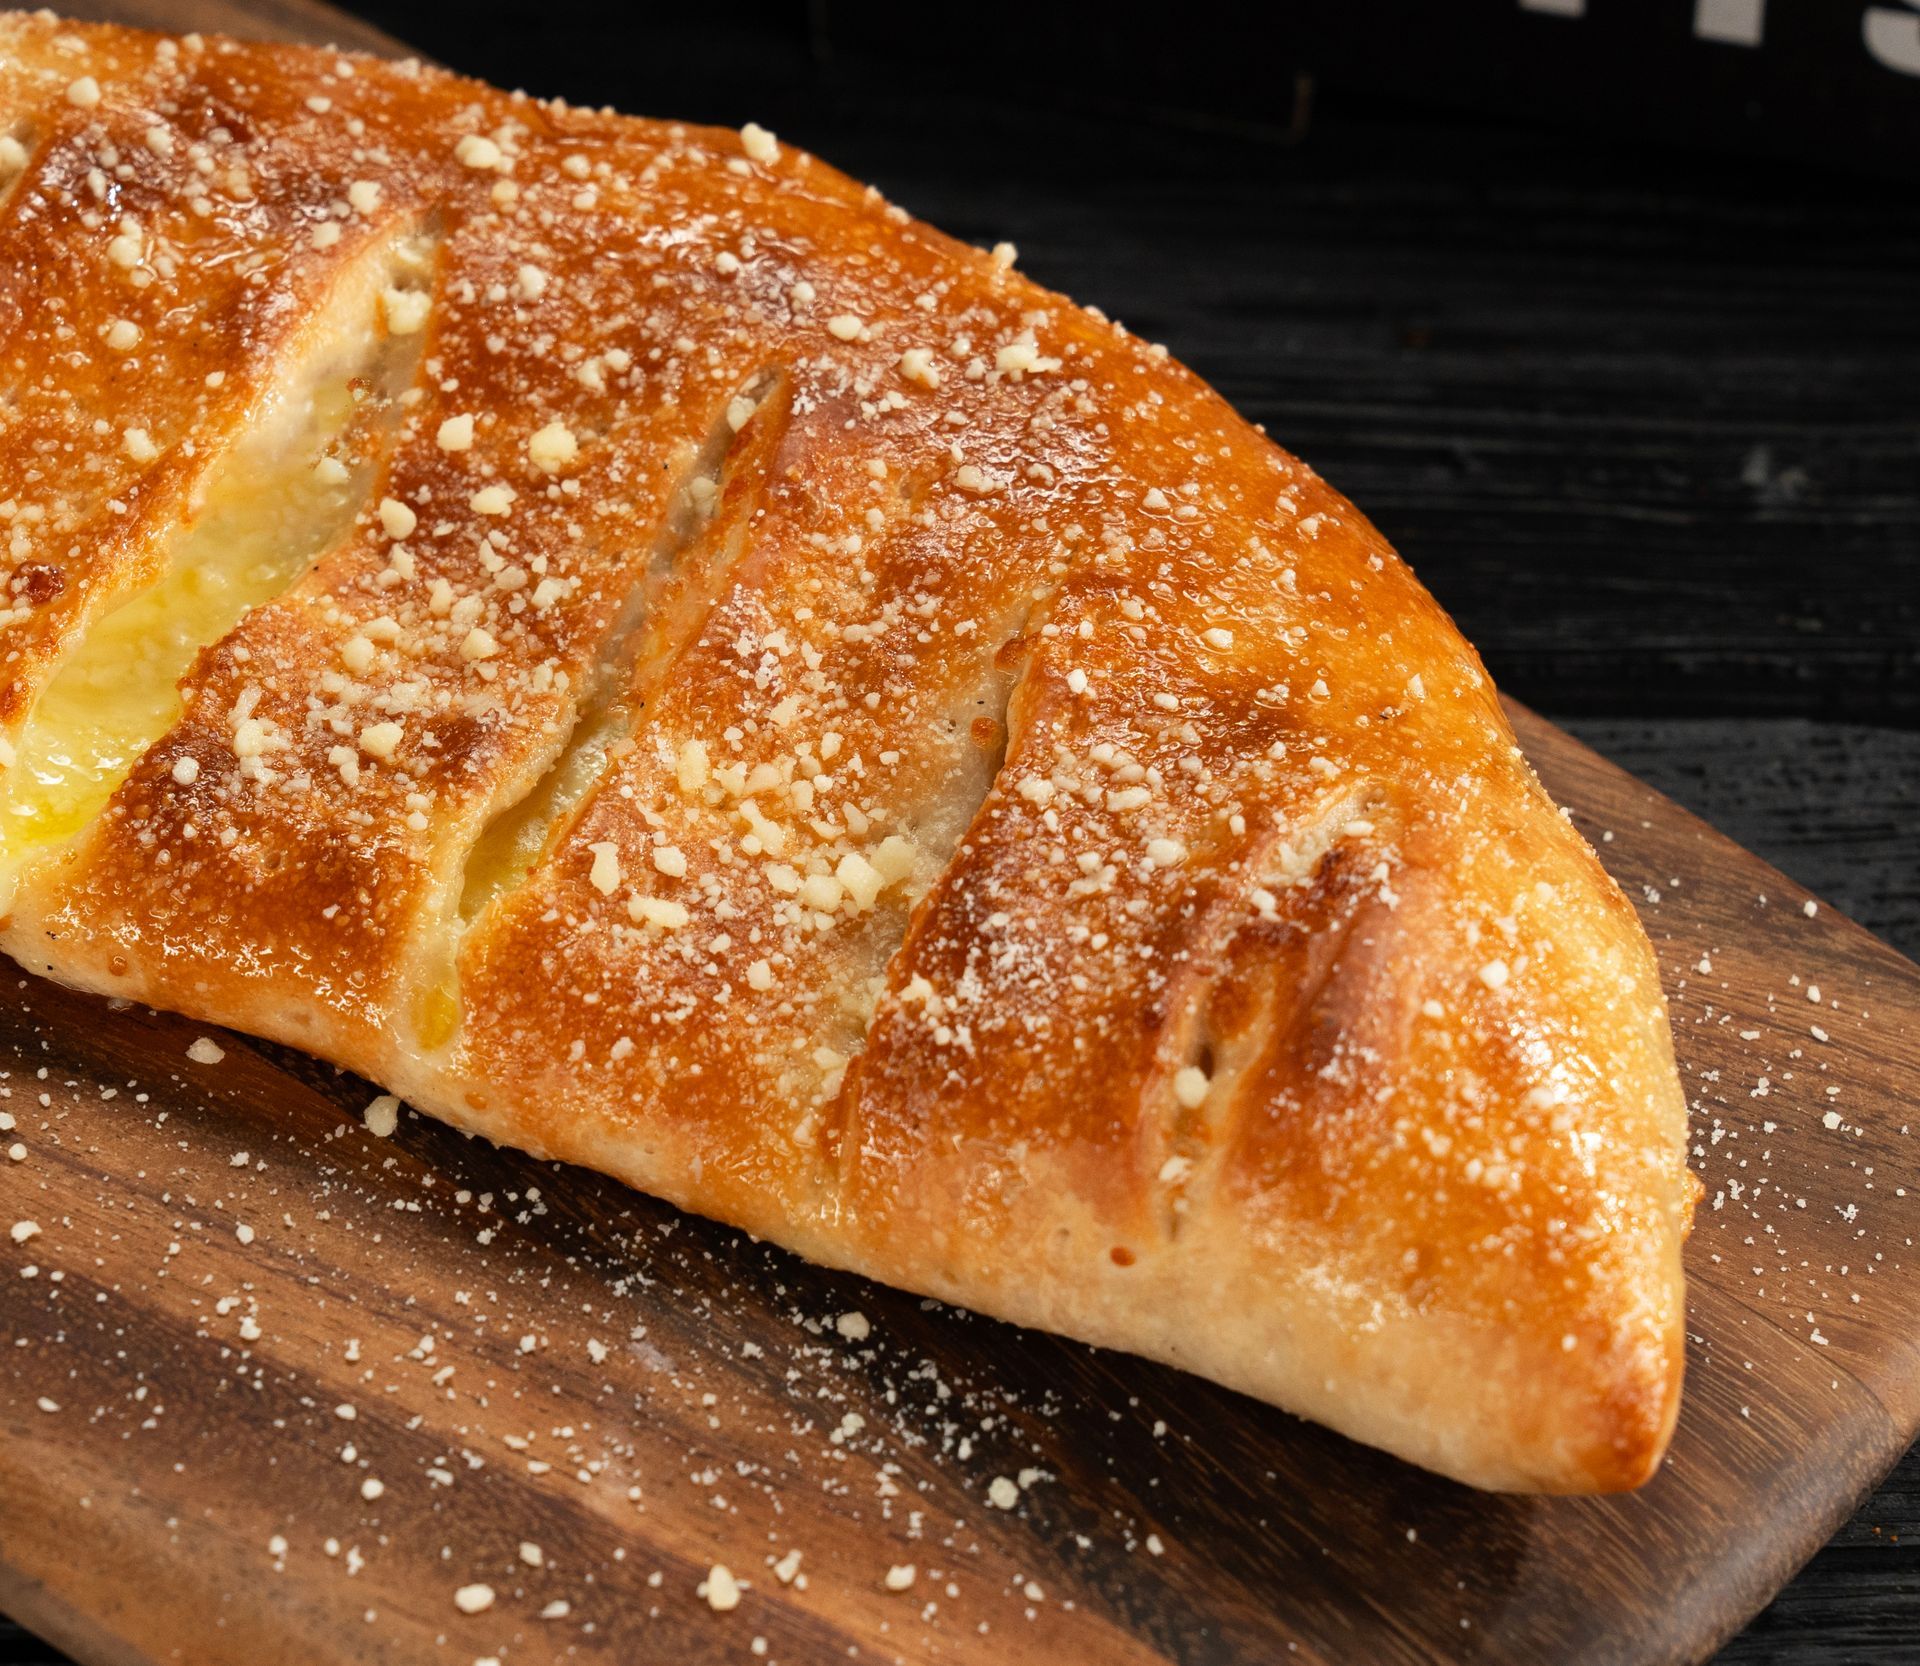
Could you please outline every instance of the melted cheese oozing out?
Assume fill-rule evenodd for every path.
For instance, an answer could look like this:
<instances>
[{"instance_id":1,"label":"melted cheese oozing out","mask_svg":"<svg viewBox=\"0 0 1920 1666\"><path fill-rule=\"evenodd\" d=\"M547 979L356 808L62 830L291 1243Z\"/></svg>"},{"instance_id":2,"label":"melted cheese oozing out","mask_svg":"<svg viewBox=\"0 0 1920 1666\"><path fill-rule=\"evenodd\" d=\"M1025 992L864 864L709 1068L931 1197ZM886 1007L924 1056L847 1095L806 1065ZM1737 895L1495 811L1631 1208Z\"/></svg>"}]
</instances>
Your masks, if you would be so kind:
<instances>
[{"instance_id":1,"label":"melted cheese oozing out","mask_svg":"<svg viewBox=\"0 0 1920 1666\"><path fill-rule=\"evenodd\" d=\"M609 752L628 733L632 714L618 702L588 714L560 758L531 793L488 826L468 857L457 918L463 931L495 898L517 887L530 875L544 853L570 823L604 772ZM458 1028L461 1016L459 988L449 955L449 966L421 992L416 1004L415 1021L420 1044L431 1049L446 1044Z\"/></svg>"},{"instance_id":2,"label":"melted cheese oozing out","mask_svg":"<svg viewBox=\"0 0 1920 1666\"><path fill-rule=\"evenodd\" d=\"M325 484L313 453L301 449L224 473L176 549L167 576L98 622L46 689L18 743L4 789L4 843L9 852L69 835L88 823L145 749L176 722L182 706L176 686L203 645L224 637L247 610L281 592L331 539L358 499L350 484ZM343 385L315 402L315 428L340 433L351 405Z\"/></svg>"},{"instance_id":3,"label":"melted cheese oozing out","mask_svg":"<svg viewBox=\"0 0 1920 1666\"><path fill-rule=\"evenodd\" d=\"M393 401L411 378L419 338L389 338L375 314L381 288L424 272L424 256L404 241L362 259L340 285L315 338L256 413L249 433L213 471L201 501L173 541L164 576L97 621L47 685L14 743L14 761L0 782L0 863L9 869L32 852L71 837L92 821L144 751L172 727L183 708L177 686L203 648L224 638L250 609L280 594L347 530L367 494L381 430L390 426Z\"/></svg>"},{"instance_id":4,"label":"melted cheese oozing out","mask_svg":"<svg viewBox=\"0 0 1920 1666\"><path fill-rule=\"evenodd\" d=\"M461 921L472 922L495 897L525 881L550 843L567 827L604 770L608 755L630 727L630 713L617 703L593 716L570 741L560 760L532 793L490 825L469 858L460 905Z\"/></svg>"}]
</instances>

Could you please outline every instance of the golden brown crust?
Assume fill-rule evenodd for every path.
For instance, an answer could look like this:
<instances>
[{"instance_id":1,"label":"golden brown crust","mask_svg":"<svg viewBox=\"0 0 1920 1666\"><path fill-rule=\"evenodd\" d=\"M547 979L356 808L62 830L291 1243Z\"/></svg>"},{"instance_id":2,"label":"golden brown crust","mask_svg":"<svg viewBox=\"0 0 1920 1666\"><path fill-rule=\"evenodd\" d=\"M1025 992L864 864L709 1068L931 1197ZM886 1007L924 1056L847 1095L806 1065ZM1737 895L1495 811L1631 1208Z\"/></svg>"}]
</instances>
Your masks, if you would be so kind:
<instances>
[{"instance_id":1,"label":"golden brown crust","mask_svg":"<svg viewBox=\"0 0 1920 1666\"><path fill-rule=\"evenodd\" d=\"M1684 1116L1652 956L1631 911L1525 768L1474 654L1363 516L1162 354L763 135L676 127L537 104L413 66L0 19L0 113L33 129L33 154L0 213L0 294L46 296L37 272L60 271L82 343L141 301L147 462L89 424L127 380L102 349L61 352L43 306L0 303L0 371L63 436L75 601L9 626L16 733L63 647L106 603L164 570L194 472L214 468L357 255L401 226L433 241L437 273L417 382L391 421L360 516L315 568L204 651L183 684L186 706L81 837L19 866L7 947L38 970L309 1045L496 1139L590 1164L824 1260L1015 1319L1173 1360L1483 1486L1577 1491L1637 1485L1662 1455L1680 1384ZM268 261L231 295L204 262L183 263L130 298L72 184L155 126L220 140L252 192L200 230ZM148 149L140 230L185 224L192 181ZM564 812L517 869L483 833L524 800ZM0 404L0 498L31 499L34 436Z\"/></svg>"}]
</instances>

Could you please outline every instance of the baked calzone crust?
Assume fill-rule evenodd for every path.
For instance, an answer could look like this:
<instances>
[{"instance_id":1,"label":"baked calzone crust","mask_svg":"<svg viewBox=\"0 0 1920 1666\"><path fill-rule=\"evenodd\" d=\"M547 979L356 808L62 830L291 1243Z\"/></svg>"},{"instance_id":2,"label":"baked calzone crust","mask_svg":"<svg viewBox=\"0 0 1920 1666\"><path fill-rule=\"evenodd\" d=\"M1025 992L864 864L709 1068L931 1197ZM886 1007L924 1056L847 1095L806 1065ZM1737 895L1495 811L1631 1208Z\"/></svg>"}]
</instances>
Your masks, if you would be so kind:
<instances>
[{"instance_id":1,"label":"baked calzone crust","mask_svg":"<svg viewBox=\"0 0 1920 1666\"><path fill-rule=\"evenodd\" d=\"M820 1260L1003 1317L1177 1363L1482 1487L1579 1491L1636 1485L1664 1451L1681 1385L1684 1113L1653 957L1631 909L1528 771L1474 652L1360 513L1161 351L933 230L772 135L639 121L511 96L414 64L8 16L0 17L0 825L7 950L36 972L310 1048L493 1140L589 1165Z\"/></svg>"}]
</instances>

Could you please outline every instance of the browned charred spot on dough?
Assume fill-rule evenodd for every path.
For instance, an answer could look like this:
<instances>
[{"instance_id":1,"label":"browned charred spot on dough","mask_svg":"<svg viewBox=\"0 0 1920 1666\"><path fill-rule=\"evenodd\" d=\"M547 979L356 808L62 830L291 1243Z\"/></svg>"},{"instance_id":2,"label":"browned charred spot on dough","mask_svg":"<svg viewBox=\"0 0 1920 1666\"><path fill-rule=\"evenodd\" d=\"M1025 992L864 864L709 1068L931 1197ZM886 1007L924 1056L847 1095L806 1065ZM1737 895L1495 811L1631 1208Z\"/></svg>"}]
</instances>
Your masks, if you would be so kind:
<instances>
[{"instance_id":1,"label":"browned charred spot on dough","mask_svg":"<svg viewBox=\"0 0 1920 1666\"><path fill-rule=\"evenodd\" d=\"M482 767L490 750L490 739L494 732L492 723L470 713L457 710L439 715L431 730L434 740L434 749L447 765L471 770Z\"/></svg>"},{"instance_id":2,"label":"browned charred spot on dough","mask_svg":"<svg viewBox=\"0 0 1920 1666\"><path fill-rule=\"evenodd\" d=\"M64 569L56 565L45 563L32 563L20 568L9 587L32 607L43 606L64 593L68 586L68 580Z\"/></svg>"},{"instance_id":3,"label":"browned charred spot on dough","mask_svg":"<svg viewBox=\"0 0 1920 1666\"><path fill-rule=\"evenodd\" d=\"M1136 1257L1133 1251L1125 1246L1113 1246L1109 1252L1109 1258L1114 1265L1123 1269L1131 1267L1136 1263Z\"/></svg>"},{"instance_id":4,"label":"browned charred spot on dough","mask_svg":"<svg viewBox=\"0 0 1920 1666\"><path fill-rule=\"evenodd\" d=\"M995 657L995 665L1002 670L1012 671L1022 665L1031 652L1032 642L1023 629L1000 646Z\"/></svg>"}]
</instances>

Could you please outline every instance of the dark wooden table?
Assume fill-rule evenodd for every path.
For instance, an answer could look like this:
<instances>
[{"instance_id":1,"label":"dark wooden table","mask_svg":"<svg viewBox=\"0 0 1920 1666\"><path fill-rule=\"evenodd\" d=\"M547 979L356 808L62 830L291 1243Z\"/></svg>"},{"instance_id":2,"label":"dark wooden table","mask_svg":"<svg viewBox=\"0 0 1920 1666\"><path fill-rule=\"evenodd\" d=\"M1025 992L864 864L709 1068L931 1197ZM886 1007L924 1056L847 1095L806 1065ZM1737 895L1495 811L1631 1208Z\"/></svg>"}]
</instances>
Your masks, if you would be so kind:
<instances>
[{"instance_id":1,"label":"dark wooden table","mask_svg":"<svg viewBox=\"0 0 1920 1666\"><path fill-rule=\"evenodd\" d=\"M994 75L977 56L971 86L939 69L874 76L768 9L723 47L705 14L633 22L629 8L419 2L358 8L439 59L506 84L691 119L762 120L962 237L1016 240L1025 270L1167 344L1363 505L1453 611L1503 686L1834 902L1907 954L1920 957L1920 203L1909 189L1825 172L1673 152L1378 101L1322 86L1305 137L1290 140L1285 96L1267 120L1133 110L1115 86L1075 93L1070 72ZM1916 1453L1720 1660L1722 1666L1920 1661L1920 1453ZM0 1621L0 1663L49 1662L53 1654Z\"/></svg>"}]
</instances>

